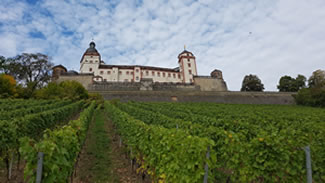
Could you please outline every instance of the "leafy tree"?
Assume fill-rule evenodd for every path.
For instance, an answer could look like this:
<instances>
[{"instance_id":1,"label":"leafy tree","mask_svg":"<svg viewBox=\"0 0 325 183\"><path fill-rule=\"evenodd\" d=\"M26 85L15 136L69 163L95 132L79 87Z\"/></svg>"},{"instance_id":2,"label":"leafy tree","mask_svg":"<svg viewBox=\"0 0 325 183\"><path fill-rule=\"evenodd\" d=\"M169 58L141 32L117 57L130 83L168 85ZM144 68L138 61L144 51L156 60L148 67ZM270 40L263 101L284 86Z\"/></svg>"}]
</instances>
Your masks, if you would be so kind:
<instances>
[{"instance_id":1,"label":"leafy tree","mask_svg":"<svg viewBox=\"0 0 325 183\"><path fill-rule=\"evenodd\" d=\"M281 77L279 81L279 85L276 87L278 88L280 92L296 92L301 89L304 88L305 88L306 79L305 76L301 75L298 75L296 78L296 79L289 76L285 76Z\"/></svg>"},{"instance_id":2,"label":"leafy tree","mask_svg":"<svg viewBox=\"0 0 325 183\"><path fill-rule=\"evenodd\" d=\"M23 53L23 54L17 56L12 58L5 59L4 63L2 67L5 73L11 75L15 78L18 83L25 87L26 92L24 94L26 98L31 97L36 89L42 87L50 81L51 77L51 69L53 65L49 60L48 56L40 53L34 54Z\"/></svg>"},{"instance_id":3,"label":"leafy tree","mask_svg":"<svg viewBox=\"0 0 325 183\"><path fill-rule=\"evenodd\" d=\"M5 67L6 58L2 56L0 56L0 72L3 72Z\"/></svg>"},{"instance_id":4,"label":"leafy tree","mask_svg":"<svg viewBox=\"0 0 325 183\"><path fill-rule=\"evenodd\" d=\"M264 86L259 78L255 75L249 74L251 75L246 75L243 80L242 85L241 91L262 91L264 90Z\"/></svg>"},{"instance_id":5,"label":"leafy tree","mask_svg":"<svg viewBox=\"0 0 325 183\"><path fill-rule=\"evenodd\" d=\"M317 70L313 72L311 77L308 80L308 84L309 88L320 88L325 87L325 71L320 69L318 70Z\"/></svg>"},{"instance_id":6,"label":"leafy tree","mask_svg":"<svg viewBox=\"0 0 325 183\"><path fill-rule=\"evenodd\" d=\"M16 82L14 78L12 76L4 74L0 74L0 98L3 97L16 97L17 93L16 92Z\"/></svg>"},{"instance_id":7,"label":"leafy tree","mask_svg":"<svg viewBox=\"0 0 325 183\"><path fill-rule=\"evenodd\" d=\"M296 84L295 84L296 82L297 81L293 78L289 76L285 76L281 77L279 81L279 85L276 87L278 88L280 92L293 92L297 91Z\"/></svg>"},{"instance_id":8,"label":"leafy tree","mask_svg":"<svg viewBox=\"0 0 325 183\"><path fill-rule=\"evenodd\" d=\"M298 90L303 89L301 88L306 88L306 77L302 75L299 74L296 78L296 83Z\"/></svg>"}]
</instances>

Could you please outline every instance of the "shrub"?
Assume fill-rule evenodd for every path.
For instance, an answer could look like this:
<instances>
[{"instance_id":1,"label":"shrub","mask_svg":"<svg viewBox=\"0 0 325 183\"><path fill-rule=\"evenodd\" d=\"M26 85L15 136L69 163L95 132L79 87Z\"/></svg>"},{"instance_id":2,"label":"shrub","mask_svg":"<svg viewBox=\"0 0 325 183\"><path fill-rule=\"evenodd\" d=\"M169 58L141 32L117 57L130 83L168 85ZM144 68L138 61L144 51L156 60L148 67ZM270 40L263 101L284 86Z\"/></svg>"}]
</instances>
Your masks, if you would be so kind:
<instances>
[{"instance_id":1,"label":"shrub","mask_svg":"<svg viewBox=\"0 0 325 183\"><path fill-rule=\"evenodd\" d=\"M89 98L87 90L78 82L74 81L65 81L58 84L53 82L48 84L47 86L41 89L36 92L36 98L41 99L59 99L63 98L77 100L81 99L85 99Z\"/></svg>"},{"instance_id":2,"label":"shrub","mask_svg":"<svg viewBox=\"0 0 325 183\"><path fill-rule=\"evenodd\" d=\"M318 107L325 107L325 89L323 88L305 88L300 90L299 90L298 94L294 96L295 100L298 105L304 105Z\"/></svg>"},{"instance_id":3,"label":"shrub","mask_svg":"<svg viewBox=\"0 0 325 183\"><path fill-rule=\"evenodd\" d=\"M14 78L12 76L4 74L0 74L0 98L15 97L17 97L16 86L16 82Z\"/></svg>"}]
</instances>

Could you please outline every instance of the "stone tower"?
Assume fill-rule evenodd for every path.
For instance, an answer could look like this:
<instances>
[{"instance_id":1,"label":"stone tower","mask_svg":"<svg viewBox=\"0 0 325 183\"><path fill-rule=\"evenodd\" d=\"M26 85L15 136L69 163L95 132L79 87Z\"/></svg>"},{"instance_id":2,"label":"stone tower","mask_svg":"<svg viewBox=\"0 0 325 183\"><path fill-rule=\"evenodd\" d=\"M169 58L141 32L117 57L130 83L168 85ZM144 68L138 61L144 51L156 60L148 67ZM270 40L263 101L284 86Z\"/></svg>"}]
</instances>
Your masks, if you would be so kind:
<instances>
[{"instance_id":1,"label":"stone tower","mask_svg":"<svg viewBox=\"0 0 325 183\"><path fill-rule=\"evenodd\" d=\"M186 50L185 50L178 55L178 59L179 67L183 83L193 83L194 81L193 76L196 76L197 74L197 70L195 56L190 52Z\"/></svg>"},{"instance_id":2,"label":"stone tower","mask_svg":"<svg viewBox=\"0 0 325 183\"><path fill-rule=\"evenodd\" d=\"M96 46L94 42L91 42L89 45L89 47L83 55L81 60L80 63L80 73L93 73L97 70L99 66L101 61L101 57L98 51L96 50L95 46Z\"/></svg>"}]
</instances>

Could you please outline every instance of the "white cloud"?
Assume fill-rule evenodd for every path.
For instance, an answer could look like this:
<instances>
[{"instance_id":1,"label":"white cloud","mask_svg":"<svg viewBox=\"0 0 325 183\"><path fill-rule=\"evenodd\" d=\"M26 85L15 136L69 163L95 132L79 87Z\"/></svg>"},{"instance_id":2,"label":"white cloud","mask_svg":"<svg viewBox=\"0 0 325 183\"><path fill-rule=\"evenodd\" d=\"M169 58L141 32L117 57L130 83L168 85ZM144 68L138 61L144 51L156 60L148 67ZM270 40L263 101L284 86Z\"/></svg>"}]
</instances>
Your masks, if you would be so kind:
<instances>
[{"instance_id":1,"label":"white cloud","mask_svg":"<svg viewBox=\"0 0 325 183\"><path fill-rule=\"evenodd\" d=\"M80 58L93 37L104 61L109 64L127 64L148 65L166 67L176 67L178 55L186 44L189 51L193 52L197 59L199 74L208 75L215 68L223 70L224 77L230 90L239 90L243 77L247 74L257 74L263 82L267 90L276 90L277 82L281 76L303 74L308 77L315 70L320 68L324 69L325 50L325 38L324 34L325 24L325 1L321 0L304 1L300 0L268 0L264 1L254 0L250 1L242 0L210 0L188 1L174 0L167 1L135 0L109 1L102 0L64 1L43 0L32 6L26 3L4 0L4 6L0 7L0 54L9 57L24 52L42 52L51 56L56 64L63 64L72 69L78 70ZM46 39L31 37L30 33L36 31L42 33Z\"/></svg>"}]
</instances>

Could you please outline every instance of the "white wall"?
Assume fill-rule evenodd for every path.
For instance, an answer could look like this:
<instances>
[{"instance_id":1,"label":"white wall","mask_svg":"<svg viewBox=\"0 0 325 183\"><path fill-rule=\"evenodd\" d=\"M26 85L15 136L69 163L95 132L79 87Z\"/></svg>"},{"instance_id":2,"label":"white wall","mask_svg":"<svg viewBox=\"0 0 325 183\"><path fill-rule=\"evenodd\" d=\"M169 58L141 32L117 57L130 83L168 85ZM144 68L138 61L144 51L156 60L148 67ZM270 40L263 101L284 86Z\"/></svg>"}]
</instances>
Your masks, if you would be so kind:
<instances>
[{"instance_id":1,"label":"white wall","mask_svg":"<svg viewBox=\"0 0 325 183\"><path fill-rule=\"evenodd\" d=\"M96 72L97 73L100 62L99 60L99 56L95 56L85 55L83 58L83 59L81 63L80 72L83 73L94 73L96 76ZM93 70L91 71L90 72L90 67Z\"/></svg>"}]
</instances>

